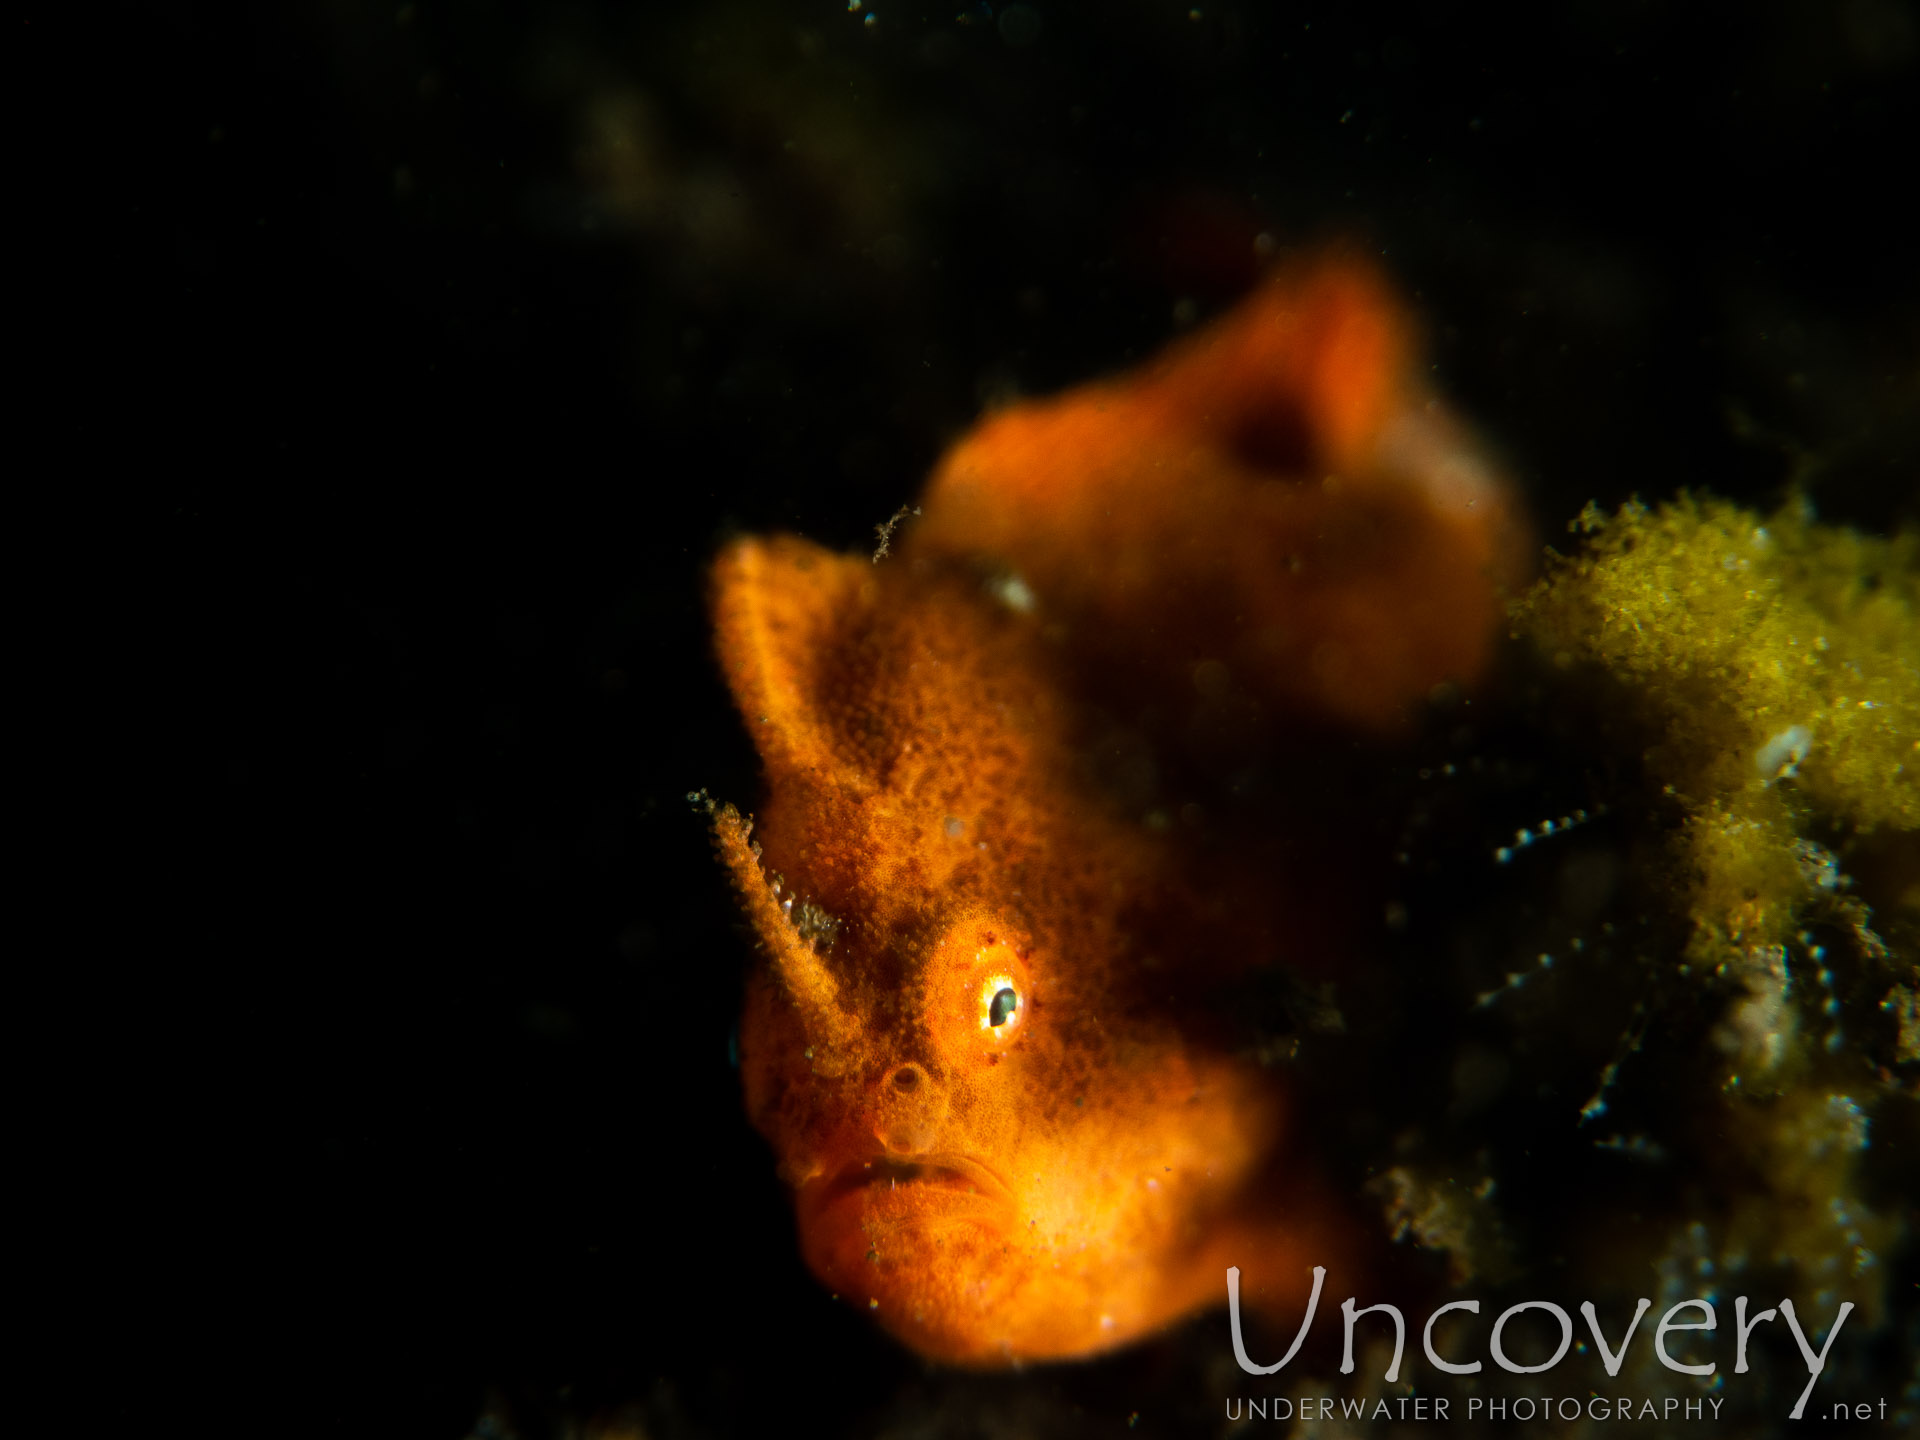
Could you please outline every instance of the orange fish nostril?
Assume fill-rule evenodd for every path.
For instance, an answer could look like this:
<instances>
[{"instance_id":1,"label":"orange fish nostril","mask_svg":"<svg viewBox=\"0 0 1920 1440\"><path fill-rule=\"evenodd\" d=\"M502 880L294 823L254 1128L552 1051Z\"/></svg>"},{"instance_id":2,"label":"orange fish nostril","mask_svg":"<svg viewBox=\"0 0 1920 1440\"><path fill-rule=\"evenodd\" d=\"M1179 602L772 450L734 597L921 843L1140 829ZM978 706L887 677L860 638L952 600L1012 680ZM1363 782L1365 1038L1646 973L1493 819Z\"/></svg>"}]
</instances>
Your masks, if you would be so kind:
<instances>
[{"instance_id":1,"label":"orange fish nostril","mask_svg":"<svg viewBox=\"0 0 1920 1440\"><path fill-rule=\"evenodd\" d=\"M924 1153L936 1147L941 1125L946 1117L949 1101L945 1091L921 1063L908 1061L894 1067L882 1076L875 1098L874 1135L890 1153L905 1155Z\"/></svg>"},{"instance_id":2,"label":"orange fish nostril","mask_svg":"<svg viewBox=\"0 0 1920 1440\"><path fill-rule=\"evenodd\" d=\"M887 1129L877 1137L890 1153L900 1155L914 1155L927 1153L935 1147L935 1136L933 1130L907 1125L898 1125Z\"/></svg>"}]
</instances>

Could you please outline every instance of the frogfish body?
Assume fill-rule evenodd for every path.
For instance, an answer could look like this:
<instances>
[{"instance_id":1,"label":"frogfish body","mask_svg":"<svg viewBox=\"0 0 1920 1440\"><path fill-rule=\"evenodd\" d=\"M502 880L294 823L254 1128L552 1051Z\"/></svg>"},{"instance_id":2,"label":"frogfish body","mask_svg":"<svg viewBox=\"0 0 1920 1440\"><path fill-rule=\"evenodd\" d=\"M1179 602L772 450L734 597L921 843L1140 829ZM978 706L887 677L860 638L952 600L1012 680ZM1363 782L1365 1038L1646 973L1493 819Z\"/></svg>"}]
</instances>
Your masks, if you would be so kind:
<instances>
[{"instance_id":1,"label":"frogfish body","mask_svg":"<svg viewBox=\"0 0 1920 1440\"><path fill-rule=\"evenodd\" d=\"M1437 684L1471 684L1486 667L1520 532L1507 491L1410 374L1408 326L1373 272L1337 257L1276 276L1234 313L1138 374L997 414L962 440L937 469L915 521L885 559L840 555L793 537L736 541L715 562L712 599L722 668L763 761L767 793L756 821L716 806L715 837L761 943L739 1036L747 1106L793 1190L805 1260L825 1283L929 1358L978 1366L1083 1356L1123 1345L1222 1299L1227 1266L1245 1267L1252 1304L1351 1247L1351 1226L1294 1137L1286 1073L1240 1046L1219 998L1250 971L1338 974L1338 943L1313 922L1313 895L1288 891L1270 844L1285 814L1220 827L1192 821L1210 745L1243 752L1292 719L1390 734ZM1126 764L1105 763L1116 732L1128 735Z\"/></svg>"}]
</instances>

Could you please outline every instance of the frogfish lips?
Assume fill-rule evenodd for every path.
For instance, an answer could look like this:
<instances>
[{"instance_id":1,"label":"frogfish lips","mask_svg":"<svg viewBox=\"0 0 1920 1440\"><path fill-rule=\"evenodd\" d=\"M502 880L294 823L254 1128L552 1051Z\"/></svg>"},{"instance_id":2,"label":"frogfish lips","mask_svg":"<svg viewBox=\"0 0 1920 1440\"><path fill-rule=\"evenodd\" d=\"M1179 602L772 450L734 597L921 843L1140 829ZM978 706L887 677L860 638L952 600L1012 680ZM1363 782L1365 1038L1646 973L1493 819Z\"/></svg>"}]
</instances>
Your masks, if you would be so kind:
<instances>
[{"instance_id":1,"label":"frogfish lips","mask_svg":"<svg viewBox=\"0 0 1920 1440\"><path fill-rule=\"evenodd\" d=\"M852 1226L871 1236L892 1235L914 1228L964 1222L998 1229L1012 1224L1017 1205L1013 1192L997 1172L981 1160L959 1153L931 1153L910 1155L882 1154L846 1165L832 1175L809 1183L801 1195L801 1220L827 1230Z\"/></svg>"},{"instance_id":2,"label":"frogfish lips","mask_svg":"<svg viewBox=\"0 0 1920 1440\"><path fill-rule=\"evenodd\" d=\"M961 1153L879 1154L850 1162L803 1185L797 1200L803 1247L817 1273L842 1292L854 1296L888 1289L887 1276L899 1264L912 1264L935 1251L970 1247L971 1240L996 1243L1017 1226L1018 1204L1013 1191L993 1167L978 1159Z\"/></svg>"}]
</instances>

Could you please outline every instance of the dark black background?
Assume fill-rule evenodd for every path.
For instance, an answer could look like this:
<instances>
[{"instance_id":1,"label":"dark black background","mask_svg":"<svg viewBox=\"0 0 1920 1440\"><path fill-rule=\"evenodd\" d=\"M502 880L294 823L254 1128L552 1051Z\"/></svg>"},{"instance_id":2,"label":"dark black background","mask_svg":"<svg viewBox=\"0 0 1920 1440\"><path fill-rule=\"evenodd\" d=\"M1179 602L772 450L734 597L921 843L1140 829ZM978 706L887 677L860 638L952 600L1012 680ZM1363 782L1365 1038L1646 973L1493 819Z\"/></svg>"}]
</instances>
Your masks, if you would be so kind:
<instances>
[{"instance_id":1,"label":"dark black background","mask_svg":"<svg viewBox=\"0 0 1920 1440\"><path fill-rule=\"evenodd\" d=\"M110 214L93 359L72 372L103 412L87 454L128 487L137 531L96 662L115 669L114 748L136 776L104 847L130 876L82 988L94 1186L85 1249L117 1414L240 1409L270 1427L463 1435L493 1386L534 1433L554 1414L643 1399L656 1432L750 1434L803 1421L859 1428L919 1369L803 1274L769 1156L742 1118L726 1045L748 948L687 791L751 801L757 773L707 652L702 566L730 530L786 527L860 546L991 393L1047 390L1145 354L1252 278L1251 239L1359 238L1420 298L1441 385L1508 456L1550 539L1580 504L1699 485L1767 504L1798 477L1827 517L1880 529L1913 515L1920 309L1909 220L1920 18L1912 4L1467 6L1045 5L1010 26L984 6L880 2L872 28L836 0L748 8L519 3L212 5L141 5L118 37L113 148L93 158ZM586 96L617 82L646 92L679 165L745 195L758 247L716 258L693 229L617 225L575 158ZM934 175L898 204L891 249L780 159L817 93ZM1120 1424L1150 1363L1084 1383ZM541 68L560 41L591 64Z\"/></svg>"}]
</instances>

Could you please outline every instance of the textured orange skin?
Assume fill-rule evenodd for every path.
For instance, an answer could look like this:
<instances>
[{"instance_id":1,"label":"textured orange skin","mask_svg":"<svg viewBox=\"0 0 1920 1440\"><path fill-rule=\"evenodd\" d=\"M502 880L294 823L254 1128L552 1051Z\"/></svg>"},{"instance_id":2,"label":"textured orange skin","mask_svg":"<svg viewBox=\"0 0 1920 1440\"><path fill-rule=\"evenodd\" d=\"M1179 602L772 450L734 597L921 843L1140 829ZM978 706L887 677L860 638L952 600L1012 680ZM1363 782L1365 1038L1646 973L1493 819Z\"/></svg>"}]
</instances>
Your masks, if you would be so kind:
<instances>
[{"instance_id":1,"label":"textured orange skin","mask_svg":"<svg viewBox=\"0 0 1920 1440\"><path fill-rule=\"evenodd\" d=\"M1124 684L1187 684L1191 665L1214 658L1259 700L1285 710L1391 731L1436 684L1472 680L1485 671L1503 616L1500 589L1519 578L1525 539L1506 490L1413 374L1409 325L1372 269L1337 259L1275 276L1236 310L1134 374L994 415L952 449L931 478L913 541L923 552L997 559L1019 574L1081 641L1084 659Z\"/></svg>"},{"instance_id":2,"label":"textured orange skin","mask_svg":"<svg viewBox=\"0 0 1920 1440\"><path fill-rule=\"evenodd\" d=\"M1254 696L1253 725L1276 713L1390 729L1437 682L1473 680L1486 663L1512 525L1503 493L1403 376L1406 328L1371 273L1335 262L1273 282L1238 312L1144 372L991 418L946 457L897 553L878 564L789 538L737 541L715 563L714 606L721 663L766 766L767 802L753 830L728 806L715 811L717 840L762 943L740 1033L747 1106L794 1188L804 1256L822 1280L927 1357L977 1366L1088 1355L1126 1343L1223 1299L1227 1266L1241 1265L1250 1304L1283 1294L1296 1317L1312 1265L1342 1269L1355 1252L1347 1221L1316 1183L1311 1159L1290 1148L1285 1074L1234 1051L1218 988L1250 968L1327 966L1327 949L1258 833L1201 856L1176 828L1144 823L1086 761L1092 728L1116 701L1191 692L1202 659ZM1004 983L1022 998L1012 1022L988 1024L989 998Z\"/></svg>"}]
</instances>

